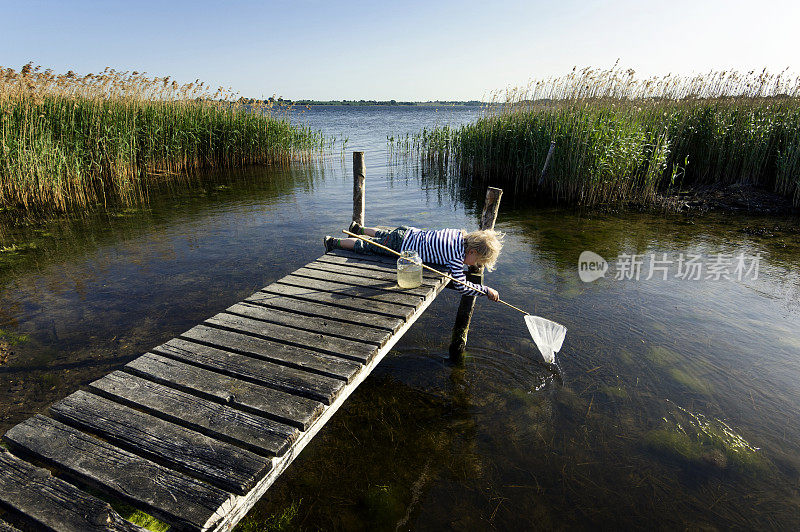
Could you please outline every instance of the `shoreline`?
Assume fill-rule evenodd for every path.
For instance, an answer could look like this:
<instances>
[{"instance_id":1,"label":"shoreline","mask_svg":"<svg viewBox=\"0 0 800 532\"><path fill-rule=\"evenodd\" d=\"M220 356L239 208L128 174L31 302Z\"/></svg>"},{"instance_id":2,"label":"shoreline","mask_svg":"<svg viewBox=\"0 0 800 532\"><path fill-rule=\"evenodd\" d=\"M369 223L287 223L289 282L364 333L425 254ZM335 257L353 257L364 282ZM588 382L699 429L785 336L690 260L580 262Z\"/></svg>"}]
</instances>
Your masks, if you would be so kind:
<instances>
[{"instance_id":1,"label":"shoreline","mask_svg":"<svg viewBox=\"0 0 800 532\"><path fill-rule=\"evenodd\" d=\"M721 212L735 214L780 216L790 216L800 214L800 207L794 206L789 198L778 193L750 185L734 184L725 186L706 186L693 188L688 190L661 195L658 200L667 210L679 213L696 213Z\"/></svg>"},{"instance_id":2,"label":"shoreline","mask_svg":"<svg viewBox=\"0 0 800 532\"><path fill-rule=\"evenodd\" d=\"M701 215L713 213L739 214L749 216L797 217L800 222L800 206L795 206L790 199L778 193L750 185L733 184L729 185L715 185L696 187L676 192L658 193L652 203L626 202L589 205L585 206L533 196L533 201L540 207L561 207L590 212L629 212L659 214L686 214ZM111 214L127 209L146 208L150 201L146 200L132 204L121 202L111 202L106 205L96 204L80 211L39 211L0 205L0 219L9 226L45 223L53 220L106 213ZM185 189L190 193L196 187L203 190L217 181L205 169L186 176ZM498 186L502 188L502 184L473 182L470 186ZM188 181L205 173L206 177L195 183ZM521 192L515 196L524 201L528 194ZM515 195L510 189L508 195Z\"/></svg>"}]
</instances>

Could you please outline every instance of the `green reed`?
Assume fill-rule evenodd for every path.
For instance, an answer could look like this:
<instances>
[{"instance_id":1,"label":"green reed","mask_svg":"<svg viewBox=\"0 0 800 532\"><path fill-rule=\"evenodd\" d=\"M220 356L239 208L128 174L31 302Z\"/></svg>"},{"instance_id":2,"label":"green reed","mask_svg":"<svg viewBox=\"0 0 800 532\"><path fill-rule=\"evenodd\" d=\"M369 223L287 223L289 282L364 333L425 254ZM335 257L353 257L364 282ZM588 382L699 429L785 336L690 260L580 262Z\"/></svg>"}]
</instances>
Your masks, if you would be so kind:
<instances>
[{"instance_id":1,"label":"green reed","mask_svg":"<svg viewBox=\"0 0 800 532\"><path fill-rule=\"evenodd\" d=\"M536 82L526 89L511 89L495 96L476 122L457 128L442 127L420 133L393 146L398 151L420 155L424 163L454 170L467 180L504 186L558 201L587 205L610 203L653 203L662 192L687 187L744 184L768 189L787 196L800 206L800 79L781 74L720 72L688 78L674 76L637 80L632 71L584 69L563 77ZM545 176L541 175L551 140L557 145Z\"/></svg>"},{"instance_id":2,"label":"green reed","mask_svg":"<svg viewBox=\"0 0 800 532\"><path fill-rule=\"evenodd\" d=\"M183 85L165 78L150 78L137 72L120 73L108 68L100 75L54 74L48 70L43 72L29 64L20 71L0 68L0 206L33 210L72 210L114 201L130 204L146 199L149 184L169 180L180 180L200 169L218 167L239 167L252 164L282 164L307 159L324 146L321 135L308 129L291 125L284 114L286 110L235 99L229 90L220 89L213 93L200 81Z\"/></svg>"}]
</instances>

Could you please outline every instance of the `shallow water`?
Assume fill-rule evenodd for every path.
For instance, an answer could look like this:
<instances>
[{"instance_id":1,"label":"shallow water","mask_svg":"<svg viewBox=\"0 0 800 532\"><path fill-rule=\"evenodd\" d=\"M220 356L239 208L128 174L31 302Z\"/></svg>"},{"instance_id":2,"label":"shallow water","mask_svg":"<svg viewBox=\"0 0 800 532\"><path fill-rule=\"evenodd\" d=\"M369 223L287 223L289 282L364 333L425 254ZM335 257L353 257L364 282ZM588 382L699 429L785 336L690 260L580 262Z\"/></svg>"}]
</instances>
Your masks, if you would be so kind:
<instances>
[{"instance_id":1,"label":"shallow water","mask_svg":"<svg viewBox=\"0 0 800 532\"><path fill-rule=\"evenodd\" d=\"M443 293L250 513L242 527L258 528L282 514L300 528L471 529L635 527L800 528L800 253L798 220L720 215L690 217L632 213L613 214L535 207L506 195L497 224L507 234L503 254L487 281L506 301L568 326L556 371L542 363L518 312L480 300L470 329L468 359L462 368L448 362L447 349L458 296L450 290ZM324 234L335 234L348 223L351 206L350 149L367 150L367 222L378 224L476 228L481 196L386 157L386 137L438 123L473 120L475 110L389 109L352 108L311 110L298 118L349 140L344 155L336 150L316 167L240 171L153 198L147 207L29 227L1 227L3 253L0 265L0 342L20 341L0 367L0 433L57 400L320 255ZM761 256L757 278L693 280L675 277L680 255L698 254L707 262L719 254ZM660 271L650 279L615 279L615 259L625 254L651 255L671 261L665 281ZM588 249L608 260L611 271L591 284L578 279L578 256ZM727 427L748 445L735 447L736 438L697 443L705 427Z\"/></svg>"}]
</instances>

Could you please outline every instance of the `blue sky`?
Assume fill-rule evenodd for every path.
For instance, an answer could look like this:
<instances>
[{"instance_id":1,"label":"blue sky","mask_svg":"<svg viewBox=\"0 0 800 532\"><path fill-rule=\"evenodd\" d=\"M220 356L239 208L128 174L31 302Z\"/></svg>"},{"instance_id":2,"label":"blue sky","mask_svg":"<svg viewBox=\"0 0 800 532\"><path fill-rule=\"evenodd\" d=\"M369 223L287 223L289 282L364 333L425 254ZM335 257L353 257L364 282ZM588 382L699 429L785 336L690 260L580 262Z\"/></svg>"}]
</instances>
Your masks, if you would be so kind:
<instances>
[{"instance_id":1,"label":"blue sky","mask_svg":"<svg viewBox=\"0 0 800 532\"><path fill-rule=\"evenodd\" d=\"M298 0L291 2L213 1L88 1L0 0L3 23L0 35L0 65L17 69L29 60L58 71L97 72L108 66L123 70L140 70L155 76L170 75L184 82L199 78L215 86L229 86L248 98L276 94L286 98L343 99L452 100L479 99L508 85L525 85L531 79L567 73L574 66L610 67L617 61L643 75L704 72L713 69L790 69L795 72L800 43L800 2L771 0L755 2L709 0L631 1L627 0L473 1L325 2Z\"/></svg>"}]
</instances>

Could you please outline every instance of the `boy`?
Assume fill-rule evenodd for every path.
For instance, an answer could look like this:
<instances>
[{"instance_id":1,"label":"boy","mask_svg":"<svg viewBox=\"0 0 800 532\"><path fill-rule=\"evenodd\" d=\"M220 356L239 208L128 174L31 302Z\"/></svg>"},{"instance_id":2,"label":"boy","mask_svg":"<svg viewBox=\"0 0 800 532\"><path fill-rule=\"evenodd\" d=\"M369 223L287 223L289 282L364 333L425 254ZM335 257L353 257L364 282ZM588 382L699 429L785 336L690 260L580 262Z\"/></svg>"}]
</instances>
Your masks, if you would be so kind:
<instances>
[{"instance_id":1,"label":"boy","mask_svg":"<svg viewBox=\"0 0 800 532\"><path fill-rule=\"evenodd\" d=\"M491 272L502 247L503 234L492 230L474 231L470 233L455 229L446 229L434 231L402 226L390 231L360 226L354 221L349 228L350 233L365 235L373 239L378 243L398 252L413 250L418 253L423 262L445 265L451 276L458 280L465 282L467 286L454 282L454 288L465 295L475 296L484 294L492 301L499 301L499 292L487 286L466 281L464 266L482 266ZM385 250L356 238L346 238L342 239L326 236L324 240L326 251L338 248L352 250L358 253L367 253L389 255Z\"/></svg>"}]
</instances>

